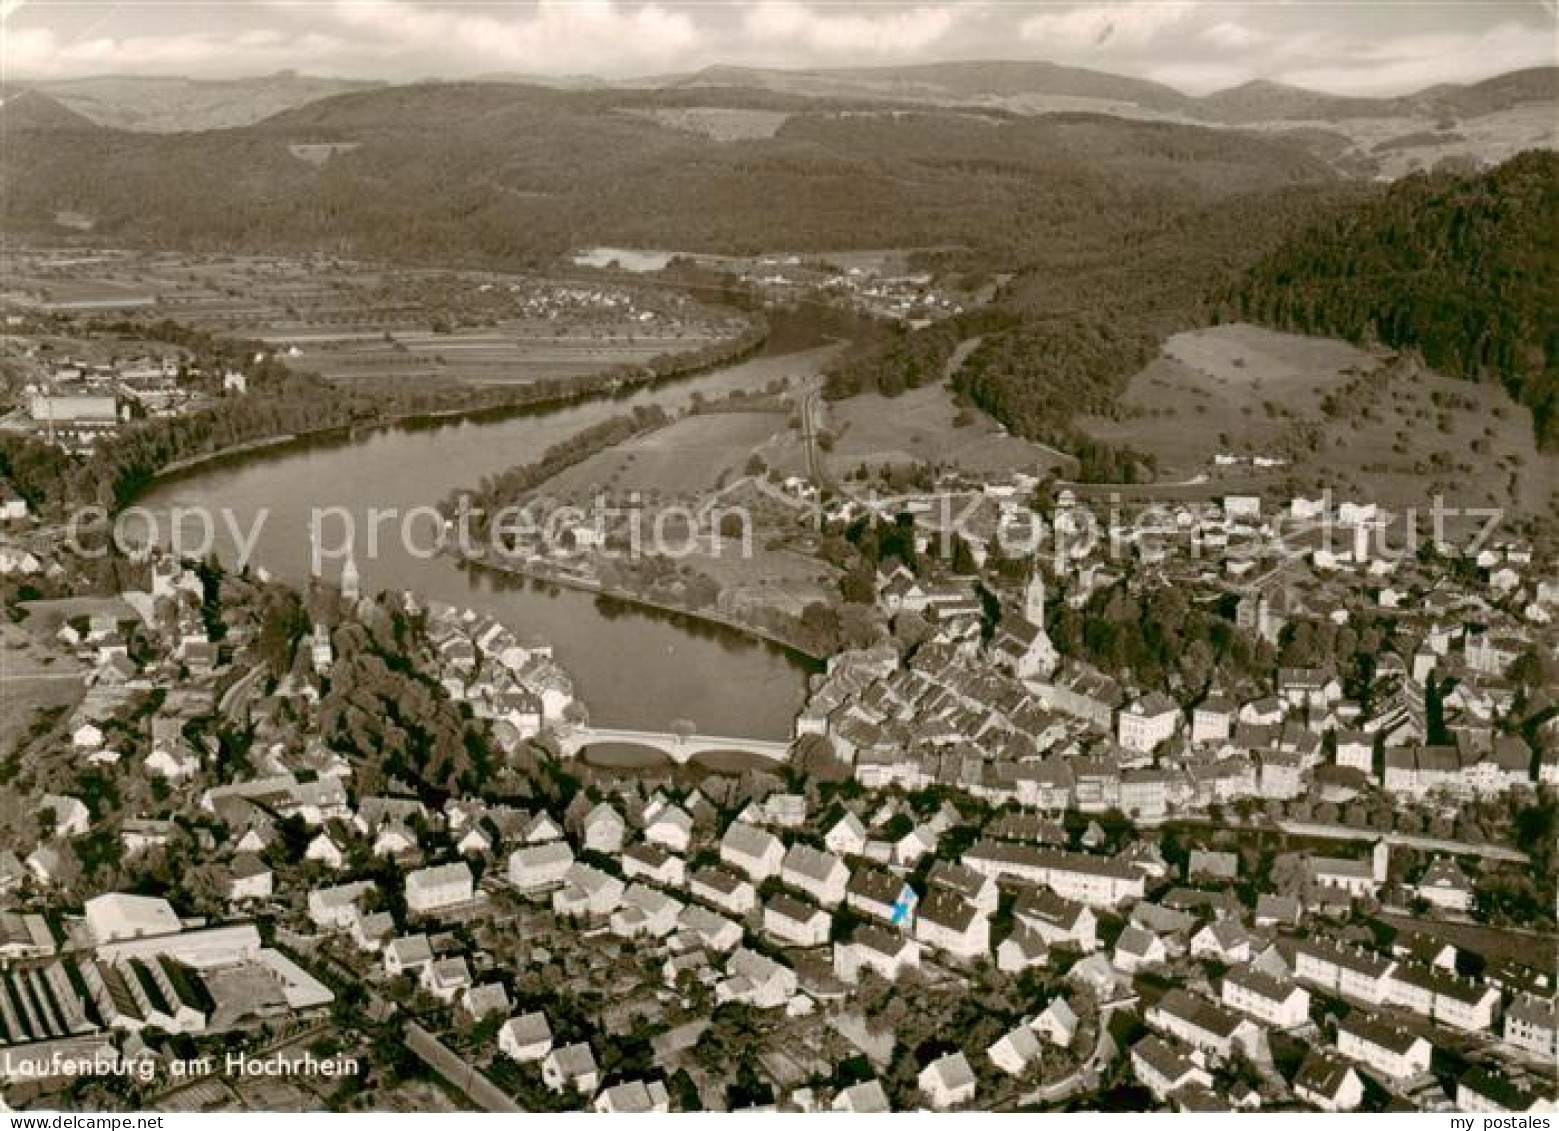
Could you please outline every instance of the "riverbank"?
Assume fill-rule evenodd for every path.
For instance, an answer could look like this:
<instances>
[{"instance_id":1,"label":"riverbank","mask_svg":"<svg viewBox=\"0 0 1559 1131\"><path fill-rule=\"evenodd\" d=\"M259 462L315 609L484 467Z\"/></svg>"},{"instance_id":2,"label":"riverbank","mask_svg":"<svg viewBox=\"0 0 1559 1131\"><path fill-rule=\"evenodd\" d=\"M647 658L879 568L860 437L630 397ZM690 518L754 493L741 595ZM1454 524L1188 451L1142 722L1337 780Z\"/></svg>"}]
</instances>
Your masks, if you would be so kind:
<instances>
[{"instance_id":1,"label":"riverbank","mask_svg":"<svg viewBox=\"0 0 1559 1131\"><path fill-rule=\"evenodd\" d=\"M508 418L560 410L600 399L618 397L692 378L747 360L761 352L770 338L770 325L761 316L744 311L749 320L749 333L730 340L733 351L680 366L673 357L668 370L658 371L646 366L639 379L599 374L595 384L565 393L548 395L526 400L509 399L496 403L455 406L445 409L407 412L361 423L340 423L256 438L174 460L149 474L116 509L132 505L153 488L182 475L226 460L291 445L368 435L396 428L431 427L464 422L497 422ZM706 355L712 347L706 346L699 352Z\"/></svg>"},{"instance_id":2,"label":"riverbank","mask_svg":"<svg viewBox=\"0 0 1559 1131\"><path fill-rule=\"evenodd\" d=\"M780 649L809 666L821 667L829 658L774 632L716 611L691 609L618 588L608 588L597 581L561 574L523 562L499 564L473 555L451 551L451 556L462 565L587 593L611 602L651 611L737 633L757 641Z\"/></svg>"},{"instance_id":3,"label":"riverbank","mask_svg":"<svg viewBox=\"0 0 1559 1131\"><path fill-rule=\"evenodd\" d=\"M217 524L212 552L219 560L246 560L287 584L305 587L316 573L308 532L318 507L331 506L361 524L373 513L421 514L455 492L469 489L612 416L655 404L676 415L696 401L719 401L740 388L755 396L778 378L806 379L827 361L816 327L809 320L769 312L770 337L754 358L684 380L669 381L629 394L575 398L566 406L492 414L451 426L361 428L337 441L272 446L263 452L216 462L160 482L137 502L165 525L173 509L204 508L233 518ZM774 740L789 737L816 663L809 657L736 628L691 618L681 609L654 610L577 588L539 583L500 571L468 569L452 555L381 534L376 552L357 557L364 592L413 592L421 600L471 609L524 635L550 640L596 722L622 728L664 732L678 719L696 719L705 732ZM631 580L606 577L607 584L638 588ZM786 634L787 625L761 622ZM655 592L675 602L681 595Z\"/></svg>"},{"instance_id":4,"label":"riverbank","mask_svg":"<svg viewBox=\"0 0 1559 1131\"><path fill-rule=\"evenodd\" d=\"M161 479L199 468L222 459L244 455L291 443L315 435L323 434L326 430L322 430L319 434L294 432L265 437L221 448L214 451L184 458L168 464L155 473L141 490L146 490Z\"/></svg>"}]
</instances>

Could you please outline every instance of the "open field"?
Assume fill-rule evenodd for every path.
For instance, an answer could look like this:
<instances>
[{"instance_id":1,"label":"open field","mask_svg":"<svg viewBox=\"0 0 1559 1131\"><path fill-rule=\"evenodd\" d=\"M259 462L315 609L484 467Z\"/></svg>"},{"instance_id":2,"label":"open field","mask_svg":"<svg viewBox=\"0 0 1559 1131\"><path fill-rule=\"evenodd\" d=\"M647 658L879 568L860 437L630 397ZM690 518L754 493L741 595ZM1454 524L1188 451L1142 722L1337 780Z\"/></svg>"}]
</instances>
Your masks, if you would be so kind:
<instances>
[{"instance_id":1,"label":"open field","mask_svg":"<svg viewBox=\"0 0 1559 1131\"><path fill-rule=\"evenodd\" d=\"M851 475L863 464L873 467L919 463L956 467L972 473L999 474L1019 469L1041 475L1050 469L1065 468L1071 461L1036 444L1012 436L978 410L968 409L961 420L950 389L940 383L911 390L892 398L866 394L826 406L825 427L834 437L833 450L826 454L826 466L835 479Z\"/></svg>"},{"instance_id":2,"label":"open field","mask_svg":"<svg viewBox=\"0 0 1559 1131\"><path fill-rule=\"evenodd\" d=\"M1434 495L1443 496L1449 505L1503 507L1520 514L1543 515L1559 502L1559 458L1536 452L1529 414L1496 386L1460 381L1335 340L1282 334L1241 323L1178 334L1166 343L1162 355L1134 377L1121 401L1120 419L1084 418L1079 423L1094 437L1155 455L1162 480L1172 484L1205 475L1214 489L1235 490L1272 483L1275 473L1292 491L1330 488L1344 496L1380 502L1389 508L1428 507ZM1279 469L1258 470L1248 462L1229 467L1216 467L1214 457L1220 454L1285 461Z\"/></svg>"},{"instance_id":3,"label":"open field","mask_svg":"<svg viewBox=\"0 0 1559 1131\"><path fill-rule=\"evenodd\" d=\"M505 384L592 374L622 364L642 364L657 356L691 350L718 340L718 335L673 329L660 333L640 331L628 324L589 330L560 330L543 323L518 322L497 327L462 329L440 334L402 323L375 330L339 334L314 331L292 332L285 324L255 335L282 348L297 349L293 364L316 371L332 381L424 381L453 379L466 384Z\"/></svg>"},{"instance_id":4,"label":"open field","mask_svg":"<svg viewBox=\"0 0 1559 1131\"><path fill-rule=\"evenodd\" d=\"M222 336L255 339L285 354L291 364L337 381L494 384L578 375L694 349L739 334L743 324L730 315L654 285L387 267L321 257L198 256L167 253L33 251L17 251L10 260L1 299L23 310L166 318Z\"/></svg>"},{"instance_id":5,"label":"open field","mask_svg":"<svg viewBox=\"0 0 1559 1131\"><path fill-rule=\"evenodd\" d=\"M768 609L799 618L807 605L816 602L830 602L837 598L836 569L819 559L790 549L766 547L760 530L755 536L752 556L743 556L737 543L727 542L719 554L698 553L683 559L690 567L714 579L721 587L723 604L730 608Z\"/></svg>"},{"instance_id":6,"label":"open field","mask_svg":"<svg viewBox=\"0 0 1559 1131\"><path fill-rule=\"evenodd\" d=\"M1495 165L1528 148L1552 148L1559 143L1559 134L1550 105L1536 101L1458 120L1440 120L1414 116L1351 117L1338 121L1287 121L1258 124L1253 128L1279 133L1294 130L1311 130L1333 136L1340 151L1327 156L1341 167L1362 174L1396 179L1418 171L1430 171L1444 160L1465 167Z\"/></svg>"},{"instance_id":7,"label":"open field","mask_svg":"<svg viewBox=\"0 0 1559 1131\"><path fill-rule=\"evenodd\" d=\"M9 757L31 726L38 710L50 708L71 708L84 697L84 670L72 659L58 657L38 647L26 631L15 625L0 625L0 758Z\"/></svg>"},{"instance_id":8,"label":"open field","mask_svg":"<svg viewBox=\"0 0 1559 1131\"><path fill-rule=\"evenodd\" d=\"M622 111L625 115L646 118L664 127L699 134L718 142L726 142L773 137L792 115L787 112L750 109L689 107L689 108L633 110Z\"/></svg>"},{"instance_id":9,"label":"open field","mask_svg":"<svg viewBox=\"0 0 1559 1131\"><path fill-rule=\"evenodd\" d=\"M593 456L562 472L544 485L541 492L559 499L585 503L601 492L619 496L638 491L645 499L700 496L741 475L755 450L789 426L787 414L776 412L717 412L683 418L670 425Z\"/></svg>"}]
</instances>

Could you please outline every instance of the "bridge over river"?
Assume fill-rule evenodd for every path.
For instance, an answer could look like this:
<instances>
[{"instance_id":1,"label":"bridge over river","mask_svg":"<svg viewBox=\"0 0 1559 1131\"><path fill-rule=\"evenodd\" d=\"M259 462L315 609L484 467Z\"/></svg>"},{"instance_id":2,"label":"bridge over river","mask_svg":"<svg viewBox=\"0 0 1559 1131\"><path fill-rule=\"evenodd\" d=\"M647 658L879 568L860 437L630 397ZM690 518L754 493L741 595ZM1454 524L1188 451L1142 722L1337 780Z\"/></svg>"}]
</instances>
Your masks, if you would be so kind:
<instances>
[{"instance_id":1,"label":"bridge over river","mask_svg":"<svg viewBox=\"0 0 1559 1131\"><path fill-rule=\"evenodd\" d=\"M699 754L723 752L747 753L775 763L786 762L790 746L789 742L736 737L712 736L693 733L663 732L592 727L580 727L560 736L559 744L564 757L575 757L586 748L601 745L628 745L652 749L664 754L677 764L684 764Z\"/></svg>"}]
</instances>

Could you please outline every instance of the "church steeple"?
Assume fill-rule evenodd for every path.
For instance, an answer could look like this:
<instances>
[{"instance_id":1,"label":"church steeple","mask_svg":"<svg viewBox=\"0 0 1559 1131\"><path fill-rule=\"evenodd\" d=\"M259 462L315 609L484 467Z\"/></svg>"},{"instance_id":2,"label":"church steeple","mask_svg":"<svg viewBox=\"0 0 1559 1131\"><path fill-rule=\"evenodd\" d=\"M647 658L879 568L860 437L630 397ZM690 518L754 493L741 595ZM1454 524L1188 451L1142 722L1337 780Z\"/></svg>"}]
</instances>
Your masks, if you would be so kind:
<instances>
[{"instance_id":1,"label":"church steeple","mask_svg":"<svg viewBox=\"0 0 1559 1131\"><path fill-rule=\"evenodd\" d=\"M1025 588L1023 612L1024 619L1041 629L1045 627L1045 583L1041 571L1036 567Z\"/></svg>"},{"instance_id":2,"label":"church steeple","mask_svg":"<svg viewBox=\"0 0 1559 1131\"><path fill-rule=\"evenodd\" d=\"M360 576L355 561L355 557L349 556L342 570L341 577L341 589L343 598L348 601L355 602L360 599Z\"/></svg>"}]
</instances>

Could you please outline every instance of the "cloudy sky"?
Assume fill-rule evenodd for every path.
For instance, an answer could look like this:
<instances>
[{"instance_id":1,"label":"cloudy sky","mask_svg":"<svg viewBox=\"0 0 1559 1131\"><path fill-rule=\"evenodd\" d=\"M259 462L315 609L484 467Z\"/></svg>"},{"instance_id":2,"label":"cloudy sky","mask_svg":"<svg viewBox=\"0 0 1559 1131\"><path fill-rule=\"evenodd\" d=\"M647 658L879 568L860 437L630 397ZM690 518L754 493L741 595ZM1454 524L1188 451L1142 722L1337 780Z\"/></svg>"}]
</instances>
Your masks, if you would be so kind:
<instances>
[{"instance_id":1,"label":"cloudy sky","mask_svg":"<svg viewBox=\"0 0 1559 1131\"><path fill-rule=\"evenodd\" d=\"M1260 4L1216 0L1105 0L1093 4L1003 0L884 0L855 4L826 0L692 0L258 0L242 3L81 0L0 0L0 75L7 79L58 78L110 73L235 77L279 70L394 81L504 73L623 77L690 70L714 63L793 67L880 65L955 59L1026 58L1097 68L1159 80L1198 93L1260 77L1340 93L1398 93L1441 82L1477 80L1503 71L1557 62L1555 0L1467 0L1461 3L1346 0L1269 0Z\"/></svg>"}]
</instances>

